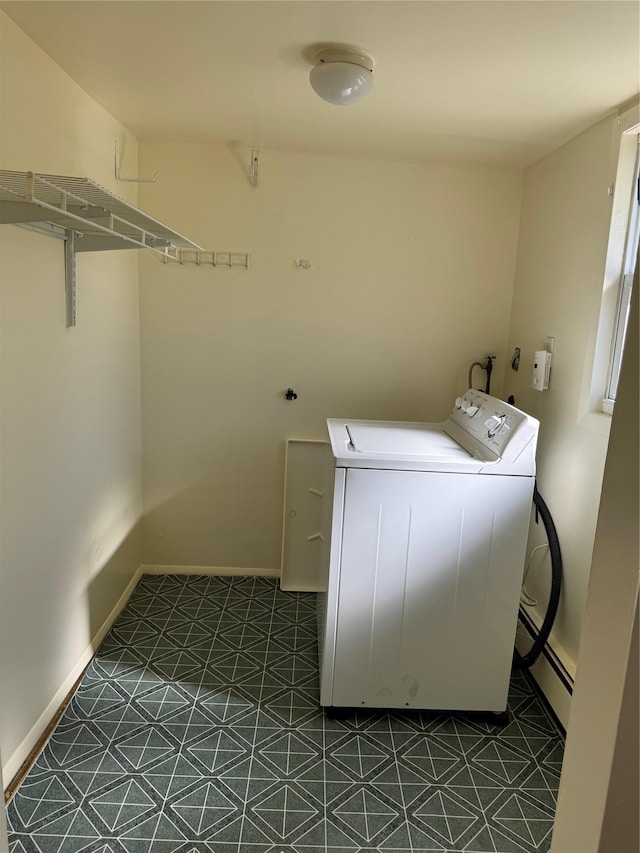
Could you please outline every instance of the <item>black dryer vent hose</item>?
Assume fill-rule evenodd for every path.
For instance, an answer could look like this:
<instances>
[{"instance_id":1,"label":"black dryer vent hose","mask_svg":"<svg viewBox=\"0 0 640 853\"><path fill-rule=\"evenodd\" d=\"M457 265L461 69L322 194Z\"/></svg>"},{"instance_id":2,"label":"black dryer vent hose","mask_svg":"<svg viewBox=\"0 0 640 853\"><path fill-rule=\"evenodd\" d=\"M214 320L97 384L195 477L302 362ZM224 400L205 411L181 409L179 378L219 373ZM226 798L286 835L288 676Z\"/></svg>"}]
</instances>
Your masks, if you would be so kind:
<instances>
[{"instance_id":1,"label":"black dryer vent hose","mask_svg":"<svg viewBox=\"0 0 640 853\"><path fill-rule=\"evenodd\" d=\"M533 501L536 508L536 519L540 517L544 525L549 545L551 561L551 588L548 606L543 622L531 648L526 655L520 656L516 651L514 663L515 668L529 668L534 664L544 649L554 623L559 603L562 581L562 560L559 540L554 522L547 506L537 489L537 483L534 484Z\"/></svg>"}]
</instances>

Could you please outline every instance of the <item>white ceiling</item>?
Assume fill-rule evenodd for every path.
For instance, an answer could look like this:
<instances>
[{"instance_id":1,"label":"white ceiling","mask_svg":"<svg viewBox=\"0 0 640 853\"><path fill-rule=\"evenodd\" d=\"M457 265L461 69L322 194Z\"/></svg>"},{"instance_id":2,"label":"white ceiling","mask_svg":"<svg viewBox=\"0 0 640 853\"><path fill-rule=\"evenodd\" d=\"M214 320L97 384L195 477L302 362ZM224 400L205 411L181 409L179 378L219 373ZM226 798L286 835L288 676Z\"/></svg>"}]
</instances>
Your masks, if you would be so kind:
<instances>
[{"instance_id":1,"label":"white ceiling","mask_svg":"<svg viewBox=\"0 0 640 853\"><path fill-rule=\"evenodd\" d=\"M637 95L639 86L639 4L634 0L532 0L424 0L420 1L318 0L200 2L152 0L49 2L2 2L6 13L88 92L140 139L218 143L249 147L328 152L420 160L436 157L524 165L531 163ZM313 46L330 42L360 47L375 56L375 87L369 98L349 107L335 107L320 100L307 83Z\"/></svg>"}]
</instances>

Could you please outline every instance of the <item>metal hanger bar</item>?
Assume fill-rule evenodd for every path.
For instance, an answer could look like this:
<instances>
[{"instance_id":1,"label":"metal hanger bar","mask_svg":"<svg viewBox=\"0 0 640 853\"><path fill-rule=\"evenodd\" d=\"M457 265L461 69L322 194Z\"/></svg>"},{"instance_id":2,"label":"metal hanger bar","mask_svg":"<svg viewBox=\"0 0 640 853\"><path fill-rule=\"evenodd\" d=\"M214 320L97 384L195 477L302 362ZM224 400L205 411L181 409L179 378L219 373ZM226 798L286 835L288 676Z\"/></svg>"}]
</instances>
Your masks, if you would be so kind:
<instances>
[{"instance_id":1,"label":"metal hanger bar","mask_svg":"<svg viewBox=\"0 0 640 853\"><path fill-rule=\"evenodd\" d=\"M52 211L55 215L52 220L64 223L67 230L83 231L77 224L88 226L92 229L96 229L111 238L113 248L120 247L118 241L123 240L135 247L146 248L157 252L164 253L164 248L170 244L169 240L164 241L162 238L116 216L112 216L112 227L104 226L94 220L88 220L68 209L61 215L60 208L41 200L36 203L48 211ZM138 233L134 235L123 231L115 231L115 225L126 226ZM111 245L105 239L102 251L108 249ZM161 240L164 244L161 249L156 248L156 243ZM49 216L42 216L40 220L49 221Z\"/></svg>"},{"instance_id":2,"label":"metal hanger bar","mask_svg":"<svg viewBox=\"0 0 640 853\"><path fill-rule=\"evenodd\" d=\"M28 221L36 222L44 220L42 212L45 208L39 201L27 202L17 202L11 201L3 204L0 208L0 224L18 224ZM101 207L89 207L77 205L73 205L58 209L47 207L46 221L52 222L68 220L70 215L77 217L83 220L93 220L101 218L108 220L111 215L108 211Z\"/></svg>"},{"instance_id":3,"label":"metal hanger bar","mask_svg":"<svg viewBox=\"0 0 640 853\"><path fill-rule=\"evenodd\" d=\"M241 252L217 251L198 251L178 249L171 252L166 252L162 258L165 263L173 262L181 264L189 264L219 266L230 267L240 267L248 269L249 265L249 254Z\"/></svg>"},{"instance_id":4,"label":"metal hanger bar","mask_svg":"<svg viewBox=\"0 0 640 853\"><path fill-rule=\"evenodd\" d=\"M148 239L145 243L132 246L125 235L117 235L89 234L85 232L76 232L75 247L76 252L82 252L130 250L132 248L144 247L160 253L164 256L165 250L170 247L170 243L159 238L155 239Z\"/></svg>"},{"instance_id":5,"label":"metal hanger bar","mask_svg":"<svg viewBox=\"0 0 640 853\"><path fill-rule=\"evenodd\" d=\"M46 222L26 222L14 223L19 227L59 239L66 240L66 230L58 225Z\"/></svg>"},{"instance_id":6,"label":"metal hanger bar","mask_svg":"<svg viewBox=\"0 0 640 853\"><path fill-rule=\"evenodd\" d=\"M52 216L43 217L42 208L32 202L11 201L0 204L0 224L19 224L27 222L42 222L44 217L52 221Z\"/></svg>"}]
</instances>

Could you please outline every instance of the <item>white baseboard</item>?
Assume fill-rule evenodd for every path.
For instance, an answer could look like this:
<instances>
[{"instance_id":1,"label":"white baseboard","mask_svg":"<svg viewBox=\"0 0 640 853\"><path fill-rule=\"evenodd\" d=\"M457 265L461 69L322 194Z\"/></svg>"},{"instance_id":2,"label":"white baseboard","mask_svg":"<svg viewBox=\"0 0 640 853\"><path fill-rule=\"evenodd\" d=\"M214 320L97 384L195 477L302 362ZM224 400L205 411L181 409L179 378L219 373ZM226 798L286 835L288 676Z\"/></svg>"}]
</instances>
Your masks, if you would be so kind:
<instances>
[{"instance_id":1,"label":"white baseboard","mask_svg":"<svg viewBox=\"0 0 640 853\"><path fill-rule=\"evenodd\" d=\"M101 626L97 631L59 689L18 747L2 766L2 777L7 784L11 782L28 759L64 702L66 698L83 671L89 663L118 616L125 606L143 574L141 566L135 572L126 588Z\"/></svg>"},{"instance_id":2,"label":"white baseboard","mask_svg":"<svg viewBox=\"0 0 640 853\"><path fill-rule=\"evenodd\" d=\"M141 568L141 574L160 575L174 574L180 575L225 576L249 576L280 577L280 570L273 568L251 568L229 567L195 566L171 565L143 565Z\"/></svg>"},{"instance_id":3,"label":"white baseboard","mask_svg":"<svg viewBox=\"0 0 640 853\"><path fill-rule=\"evenodd\" d=\"M564 665L560 656L554 653L553 644L553 636L551 642L529 670L559 721L566 731L568 724L573 684L573 673ZM531 647L533 640L529 633L523 625L521 616L516 637L516 649L523 655L527 653ZM534 630L537 628L533 620L529 620Z\"/></svg>"}]
</instances>

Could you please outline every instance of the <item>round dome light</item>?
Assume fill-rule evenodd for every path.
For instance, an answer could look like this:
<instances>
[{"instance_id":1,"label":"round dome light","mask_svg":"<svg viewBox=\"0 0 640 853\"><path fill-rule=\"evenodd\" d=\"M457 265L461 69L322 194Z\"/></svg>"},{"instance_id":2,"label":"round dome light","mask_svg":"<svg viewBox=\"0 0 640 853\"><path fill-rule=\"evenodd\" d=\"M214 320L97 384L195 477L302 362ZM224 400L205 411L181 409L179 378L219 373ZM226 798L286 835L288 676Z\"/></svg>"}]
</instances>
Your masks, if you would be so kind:
<instances>
[{"instance_id":1,"label":"round dome light","mask_svg":"<svg viewBox=\"0 0 640 853\"><path fill-rule=\"evenodd\" d=\"M357 102L366 96L371 90L373 86L373 59L365 54L353 51L330 49L321 51L316 57L316 64L310 73L310 83L315 92L326 101L335 105L345 105Z\"/></svg>"}]
</instances>

